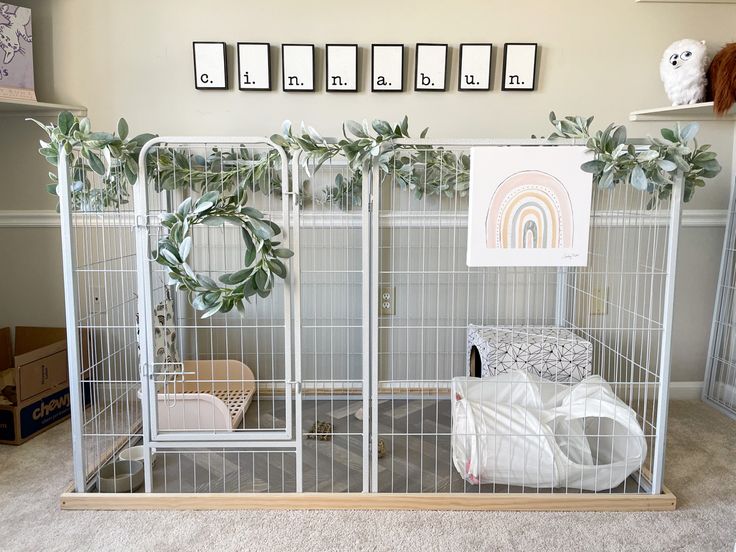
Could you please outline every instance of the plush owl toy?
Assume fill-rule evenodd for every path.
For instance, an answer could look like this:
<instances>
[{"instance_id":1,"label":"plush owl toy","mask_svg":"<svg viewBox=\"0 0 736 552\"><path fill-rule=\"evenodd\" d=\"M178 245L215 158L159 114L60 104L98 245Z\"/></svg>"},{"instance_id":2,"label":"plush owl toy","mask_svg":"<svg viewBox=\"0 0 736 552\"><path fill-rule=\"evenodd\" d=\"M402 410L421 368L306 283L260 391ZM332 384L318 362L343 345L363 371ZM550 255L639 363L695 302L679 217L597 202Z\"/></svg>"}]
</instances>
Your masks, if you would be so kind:
<instances>
[{"instance_id":1,"label":"plush owl toy","mask_svg":"<svg viewBox=\"0 0 736 552\"><path fill-rule=\"evenodd\" d=\"M685 39L674 42L666 49L660 63L660 75L667 94L673 106L696 103L704 100L706 91L706 71L708 64L705 41L699 41L691 39Z\"/></svg>"}]
</instances>

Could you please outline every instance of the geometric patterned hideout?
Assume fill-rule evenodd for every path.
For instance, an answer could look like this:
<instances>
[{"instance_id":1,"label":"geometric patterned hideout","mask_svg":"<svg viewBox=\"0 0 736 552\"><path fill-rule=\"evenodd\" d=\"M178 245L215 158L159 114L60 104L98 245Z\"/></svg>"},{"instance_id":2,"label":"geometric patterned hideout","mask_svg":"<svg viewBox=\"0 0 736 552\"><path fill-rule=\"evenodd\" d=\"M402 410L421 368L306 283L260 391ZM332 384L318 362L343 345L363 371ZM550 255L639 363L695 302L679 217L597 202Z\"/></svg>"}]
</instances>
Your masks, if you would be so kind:
<instances>
[{"instance_id":1,"label":"geometric patterned hideout","mask_svg":"<svg viewBox=\"0 0 736 552\"><path fill-rule=\"evenodd\" d=\"M470 370L471 349L476 346L481 364L481 377L490 376L515 370L524 370L551 381L577 383L592 373L592 344L569 330L552 326L488 326L468 325L466 364Z\"/></svg>"}]
</instances>

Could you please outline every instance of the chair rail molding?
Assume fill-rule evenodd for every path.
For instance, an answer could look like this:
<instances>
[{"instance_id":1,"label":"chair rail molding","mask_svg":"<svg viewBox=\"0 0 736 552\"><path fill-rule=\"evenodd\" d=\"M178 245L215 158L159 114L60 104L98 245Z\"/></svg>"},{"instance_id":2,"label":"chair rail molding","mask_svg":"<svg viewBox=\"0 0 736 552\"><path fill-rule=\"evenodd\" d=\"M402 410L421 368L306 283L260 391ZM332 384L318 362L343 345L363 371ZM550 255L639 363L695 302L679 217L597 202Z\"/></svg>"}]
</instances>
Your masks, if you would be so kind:
<instances>
[{"instance_id":1,"label":"chair rail molding","mask_svg":"<svg viewBox=\"0 0 736 552\"><path fill-rule=\"evenodd\" d=\"M60 226L59 214L53 210L0 210L0 228L56 228ZM718 227L725 226L727 222L727 210L717 209L684 209L682 223L684 227ZM336 221L331 218L303 216L305 226L321 227L335 225L351 226L350 214L346 213L345 221ZM464 216L461 220L452 217L429 217L423 224L452 227L453 226L461 227L467 223ZM620 225L616 212L600 213L594 225L609 226ZM389 219L381 222L387 226L404 226L411 225L410 221ZM665 224L665 218L661 213L656 217L652 217L652 225ZM360 223L359 214L354 222L357 227Z\"/></svg>"}]
</instances>

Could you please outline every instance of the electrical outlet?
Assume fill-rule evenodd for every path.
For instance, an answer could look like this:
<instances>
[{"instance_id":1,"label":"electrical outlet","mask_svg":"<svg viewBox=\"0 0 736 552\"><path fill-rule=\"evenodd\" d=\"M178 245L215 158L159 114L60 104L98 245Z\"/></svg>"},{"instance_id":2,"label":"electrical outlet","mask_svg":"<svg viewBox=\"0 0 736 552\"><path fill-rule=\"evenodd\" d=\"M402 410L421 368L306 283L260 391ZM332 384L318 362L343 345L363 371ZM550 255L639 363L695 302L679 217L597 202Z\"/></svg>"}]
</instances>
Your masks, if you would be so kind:
<instances>
[{"instance_id":1,"label":"electrical outlet","mask_svg":"<svg viewBox=\"0 0 736 552\"><path fill-rule=\"evenodd\" d=\"M381 287L379 291L379 311L382 316L388 316L395 315L395 288L390 286Z\"/></svg>"},{"instance_id":2,"label":"electrical outlet","mask_svg":"<svg viewBox=\"0 0 736 552\"><path fill-rule=\"evenodd\" d=\"M608 287L595 287L592 291L593 298L591 298L590 313L592 315L606 315L608 312Z\"/></svg>"}]
</instances>

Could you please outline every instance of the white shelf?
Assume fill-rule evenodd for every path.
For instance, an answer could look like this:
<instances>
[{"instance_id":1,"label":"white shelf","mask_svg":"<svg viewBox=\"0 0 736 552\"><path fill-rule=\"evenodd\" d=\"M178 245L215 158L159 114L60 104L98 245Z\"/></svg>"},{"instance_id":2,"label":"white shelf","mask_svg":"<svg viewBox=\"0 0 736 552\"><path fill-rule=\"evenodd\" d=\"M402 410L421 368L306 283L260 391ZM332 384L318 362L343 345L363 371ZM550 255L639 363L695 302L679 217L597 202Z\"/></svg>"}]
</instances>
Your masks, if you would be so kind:
<instances>
[{"instance_id":1,"label":"white shelf","mask_svg":"<svg viewBox=\"0 0 736 552\"><path fill-rule=\"evenodd\" d=\"M635 0L635 2L640 3L683 3L706 4L732 4L736 3L736 0Z\"/></svg>"},{"instance_id":2,"label":"white shelf","mask_svg":"<svg viewBox=\"0 0 736 552\"><path fill-rule=\"evenodd\" d=\"M65 111L69 111L76 115L86 115L87 111L86 107L42 102L38 102L16 99L0 99L0 117L50 116L55 116L60 112Z\"/></svg>"},{"instance_id":3,"label":"white shelf","mask_svg":"<svg viewBox=\"0 0 736 552\"><path fill-rule=\"evenodd\" d=\"M728 113L721 117L716 115L713 111L713 102L702 102L700 103L677 106L670 106L631 112L629 118L632 121L732 121L736 120L736 105L734 105Z\"/></svg>"}]
</instances>

